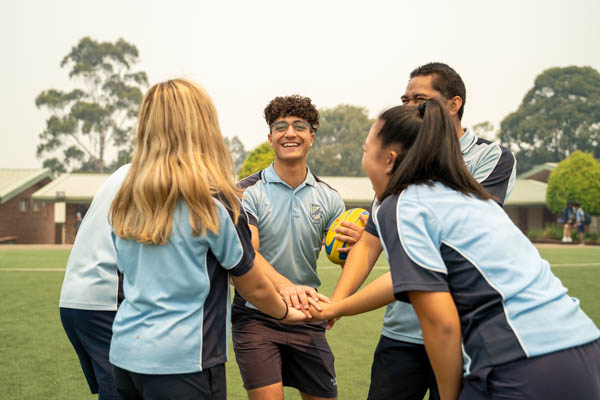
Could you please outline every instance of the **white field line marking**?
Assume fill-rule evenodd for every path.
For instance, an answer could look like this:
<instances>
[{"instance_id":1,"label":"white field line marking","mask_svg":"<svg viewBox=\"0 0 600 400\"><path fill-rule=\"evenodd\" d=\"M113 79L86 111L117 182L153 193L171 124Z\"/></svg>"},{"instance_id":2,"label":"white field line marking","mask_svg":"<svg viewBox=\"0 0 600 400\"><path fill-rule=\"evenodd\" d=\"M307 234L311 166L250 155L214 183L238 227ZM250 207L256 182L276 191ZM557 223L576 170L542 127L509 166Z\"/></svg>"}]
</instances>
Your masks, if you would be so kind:
<instances>
[{"instance_id":1,"label":"white field line marking","mask_svg":"<svg viewBox=\"0 0 600 400\"><path fill-rule=\"evenodd\" d=\"M553 267L563 267L580 266L600 266L600 263L587 263L573 264L567 263L569 264L554 264L550 266Z\"/></svg>"},{"instance_id":2,"label":"white field line marking","mask_svg":"<svg viewBox=\"0 0 600 400\"><path fill-rule=\"evenodd\" d=\"M0 272L64 272L66 268L0 268ZM550 266L552 267L600 267L600 263L582 263L578 264L556 264ZM320 266L317 270L341 270L341 267L335 266ZM390 266L374 266L373 269L380 270L388 270Z\"/></svg>"},{"instance_id":3,"label":"white field line marking","mask_svg":"<svg viewBox=\"0 0 600 400\"><path fill-rule=\"evenodd\" d=\"M572 263L574 264L552 264L551 266L552 268L557 267L600 267L600 263L584 263L576 264ZM333 270L340 269L341 271L341 267L331 266L323 266L316 269L321 270ZM389 269L389 266L374 266L373 269Z\"/></svg>"},{"instance_id":4,"label":"white field line marking","mask_svg":"<svg viewBox=\"0 0 600 400\"><path fill-rule=\"evenodd\" d=\"M0 272L64 272L66 268L0 268Z\"/></svg>"}]
</instances>

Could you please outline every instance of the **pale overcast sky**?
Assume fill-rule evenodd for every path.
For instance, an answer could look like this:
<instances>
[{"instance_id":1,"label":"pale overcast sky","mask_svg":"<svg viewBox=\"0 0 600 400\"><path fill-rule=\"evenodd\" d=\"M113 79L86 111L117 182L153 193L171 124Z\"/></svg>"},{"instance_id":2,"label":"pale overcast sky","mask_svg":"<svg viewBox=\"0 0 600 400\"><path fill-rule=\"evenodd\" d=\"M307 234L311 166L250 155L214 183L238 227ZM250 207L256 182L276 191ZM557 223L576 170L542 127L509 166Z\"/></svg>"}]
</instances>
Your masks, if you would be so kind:
<instances>
[{"instance_id":1,"label":"pale overcast sky","mask_svg":"<svg viewBox=\"0 0 600 400\"><path fill-rule=\"evenodd\" d=\"M0 5L0 47L2 54L0 69L0 168L36 168L42 166L35 154L39 133L44 130L47 114L34 106L35 95L48 88L67 89L71 87L66 70L60 68L60 61L83 36L102 41L114 41L121 37L137 46L140 53L139 69L147 72L151 84L174 77L187 77L203 85L212 96L219 112L223 135L231 137L238 135L249 150L264 141L268 132L262 114L265 105L275 96L296 93L311 97L318 107L352 104L366 107L372 116L399 102L412 68L430 61L445 61L460 73L467 85L467 101L463 121L466 126L489 120L497 126L504 116L516 109L537 75L547 68L567 65L590 66L600 71L600 0L544 1L507 0L503 1L326 1L167 1L1 0Z\"/></svg>"}]
</instances>

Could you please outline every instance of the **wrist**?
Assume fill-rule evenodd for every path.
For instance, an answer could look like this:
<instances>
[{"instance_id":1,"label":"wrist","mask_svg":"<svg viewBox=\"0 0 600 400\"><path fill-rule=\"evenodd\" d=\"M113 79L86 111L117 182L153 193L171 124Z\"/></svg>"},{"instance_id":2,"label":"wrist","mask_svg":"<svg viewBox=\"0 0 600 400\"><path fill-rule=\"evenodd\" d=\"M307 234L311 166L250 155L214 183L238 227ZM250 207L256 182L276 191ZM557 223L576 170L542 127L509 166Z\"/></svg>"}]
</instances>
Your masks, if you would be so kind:
<instances>
[{"instance_id":1,"label":"wrist","mask_svg":"<svg viewBox=\"0 0 600 400\"><path fill-rule=\"evenodd\" d=\"M329 320L334 319L339 317L338 312L338 304L334 303L330 304L328 304L327 307L324 307L323 313L326 320Z\"/></svg>"},{"instance_id":2,"label":"wrist","mask_svg":"<svg viewBox=\"0 0 600 400\"><path fill-rule=\"evenodd\" d=\"M289 306L288 306L287 302L283 301L283 298L282 300L285 306L285 312L283 316L284 317L278 318L274 318L278 321L282 321L286 319L288 315L289 310Z\"/></svg>"},{"instance_id":3,"label":"wrist","mask_svg":"<svg viewBox=\"0 0 600 400\"><path fill-rule=\"evenodd\" d=\"M278 292L283 289L288 287L293 286L293 283L290 281L284 278L285 279L280 279L274 282L273 283L276 290Z\"/></svg>"}]
</instances>

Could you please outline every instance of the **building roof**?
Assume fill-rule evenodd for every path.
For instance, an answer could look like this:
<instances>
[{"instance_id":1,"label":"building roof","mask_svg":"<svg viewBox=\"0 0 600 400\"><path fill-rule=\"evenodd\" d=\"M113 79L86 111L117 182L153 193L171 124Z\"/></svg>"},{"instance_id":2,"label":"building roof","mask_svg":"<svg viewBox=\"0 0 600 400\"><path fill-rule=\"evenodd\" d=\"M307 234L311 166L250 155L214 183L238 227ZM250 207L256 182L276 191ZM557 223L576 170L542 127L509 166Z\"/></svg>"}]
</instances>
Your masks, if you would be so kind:
<instances>
[{"instance_id":1,"label":"building roof","mask_svg":"<svg viewBox=\"0 0 600 400\"><path fill-rule=\"evenodd\" d=\"M523 206L546 205L546 192L547 184L536 180L528 179L517 179L512 192L505 204L507 206Z\"/></svg>"},{"instance_id":2,"label":"building roof","mask_svg":"<svg viewBox=\"0 0 600 400\"><path fill-rule=\"evenodd\" d=\"M18 195L43 179L51 177L51 172L47 169L8 169L0 168L0 204L4 203Z\"/></svg>"},{"instance_id":3,"label":"building roof","mask_svg":"<svg viewBox=\"0 0 600 400\"><path fill-rule=\"evenodd\" d=\"M375 194L371 183L367 177L319 177L319 179L323 181L336 190L340 194L346 205L359 205L370 204L373 200Z\"/></svg>"},{"instance_id":4,"label":"building roof","mask_svg":"<svg viewBox=\"0 0 600 400\"><path fill-rule=\"evenodd\" d=\"M93 174L72 173L63 175L33 194L33 199L38 200L73 203L90 203L99 188L109 176L109 174ZM368 177L318 177L323 181L338 191L347 206L352 207L369 205L374 197L374 191ZM522 206L545 205L546 199L546 184L535 180L527 179L516 179L514 188L505 205L510 206Z\"/></svg>"},{"instance_id":5,"label":"building roof","mask_svg":"<svg viewBox=\"0 0 600 400\"><path fill-rule=\"evenodd\" d=\"M537 180L543 182L547 182L549 174L555 169L558 163L552 162L546 162L535 167L523 173L518 176L519 179L532 179Z\"/></svg>"},{"instance_id":6,"label":"building roof","mask_svg":"<svg viewBox=\"0 0 600 400\"><path fill-rule=\"evenodd\" d=\"M110 175L106 174L76 173L68 173L63 175L34 193L32 196L34 200L43 201L48 201L74 203L90 203L100 187Z\"/></svg>"},{"instance_id":7,"label":"building roof","mask_svg":"<svg viewBox=\"0 0 600 400\"><path fill-rule=\"evenodd\" d=\"M361 204L365 205L371 203L374 197L374 193L371 183L367 177L321 177L321 179L338 191L347 205L351 206ZM517 179L512 192L505 204L507 206L521 206L546 205L546 183L528 179Z\"/></svg>"}]
</instances>

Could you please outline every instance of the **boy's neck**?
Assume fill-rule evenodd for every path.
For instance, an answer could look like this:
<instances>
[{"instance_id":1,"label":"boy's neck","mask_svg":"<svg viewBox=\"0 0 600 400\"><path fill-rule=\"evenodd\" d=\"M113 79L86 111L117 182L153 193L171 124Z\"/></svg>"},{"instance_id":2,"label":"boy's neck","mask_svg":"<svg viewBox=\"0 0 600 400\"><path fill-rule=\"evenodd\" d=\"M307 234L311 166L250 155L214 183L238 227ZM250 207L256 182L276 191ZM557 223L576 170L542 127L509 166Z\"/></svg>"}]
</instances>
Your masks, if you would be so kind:
<instances>
[{"instance_id":1,"label":"boy's neck","mask_svg":"<svg viewBox=\"0 0 600 400\"><path fill-rule=\"evenodd\" d=\"M274 167L275 171L281 179L294 189L296 189L299 185L305 181L307 174L307 166L306 157L302 160L294 160L290 162L286 162L281 160L275 159L274 163Z\"/></svg>"}]
</instances>

